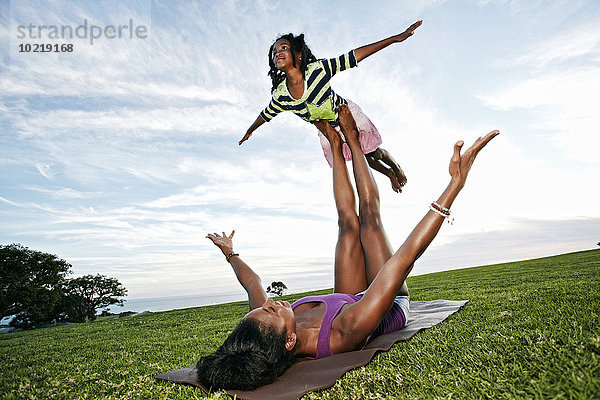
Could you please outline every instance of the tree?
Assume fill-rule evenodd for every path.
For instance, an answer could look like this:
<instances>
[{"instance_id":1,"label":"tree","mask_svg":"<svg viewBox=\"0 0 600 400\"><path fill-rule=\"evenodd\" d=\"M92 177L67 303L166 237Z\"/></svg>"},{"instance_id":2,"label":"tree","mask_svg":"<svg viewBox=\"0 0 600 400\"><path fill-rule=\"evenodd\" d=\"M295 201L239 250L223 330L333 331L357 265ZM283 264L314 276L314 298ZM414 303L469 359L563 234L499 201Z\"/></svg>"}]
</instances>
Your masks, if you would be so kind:
<instances>
[{"instance_id":1,"label":"tree","mask_svg":"<svg viewBox=\"0 0 600 400\"><path fill-rule=\"evenodd\" d=\"M266 292L274 295L279 296L283 295L285 289L286 290L287 290L287 286L282 282L278 281L273 281L269 287L268 285Z\"/></svg>"},{"instance_id":2,"label":"tree","mask_svg":"<svg viewBox=\"0 0 600 400\"><path fill-rule=\"evenodd\" d=\"M98 274L96 275L87 275L80 277L67 280L63 286L63 291L65 295L63 299L62 308L68 315L70 320L74 322L82 322L95 319L97 310L114 304L119 305L123 305L123 301L120 297L126 296L127 290L121 285L117 279Z\"/></svg>"},{"instance_id":3,"label":"tree","mask_svg":"<svg viewBox=\"0 0 600 400\"><path fill-rule=\"evenodd\" d=\"M20 313L26 313L33 323L54 319L61 297L61 285L64 281L66 275L70 273L71 265L54 255L28 249L20 244L12 244L8 245L0 245L0 315L8 315Z\"/></svg>"}]
</instances>

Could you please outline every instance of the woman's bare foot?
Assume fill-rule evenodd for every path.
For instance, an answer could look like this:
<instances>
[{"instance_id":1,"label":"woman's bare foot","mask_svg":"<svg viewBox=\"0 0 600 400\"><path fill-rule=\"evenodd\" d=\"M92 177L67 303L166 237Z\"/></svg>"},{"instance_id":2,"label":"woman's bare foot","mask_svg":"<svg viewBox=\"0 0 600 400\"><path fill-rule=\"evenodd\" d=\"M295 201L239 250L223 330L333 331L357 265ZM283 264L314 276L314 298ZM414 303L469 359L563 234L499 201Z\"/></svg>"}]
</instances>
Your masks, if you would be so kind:
<instances>
[{"instance_id":1,"label":"woman's bare foot","mask_svg":"<svg viewBox=\"0 0 600 400\"><path fill-rule=\"evenodd\" d=\"M342 140L339 133L330 125L328 121L324 120L315 120L313 123L326 138L329 142L332 148L342 147Z\"/></svg>"},{"instance_id":2,"label":"woman's bare foot","mask_svg":"<svg viewBox=\"0 0 600 400\"><path fill-rule=\"evenodd\" d=\"M346 138L349 145L351 141L358 142L358 136L359 132L354 119L347 105L345 104L341 104L337 107L340 123L340 127Z\"/></svg>"}]
</instances>

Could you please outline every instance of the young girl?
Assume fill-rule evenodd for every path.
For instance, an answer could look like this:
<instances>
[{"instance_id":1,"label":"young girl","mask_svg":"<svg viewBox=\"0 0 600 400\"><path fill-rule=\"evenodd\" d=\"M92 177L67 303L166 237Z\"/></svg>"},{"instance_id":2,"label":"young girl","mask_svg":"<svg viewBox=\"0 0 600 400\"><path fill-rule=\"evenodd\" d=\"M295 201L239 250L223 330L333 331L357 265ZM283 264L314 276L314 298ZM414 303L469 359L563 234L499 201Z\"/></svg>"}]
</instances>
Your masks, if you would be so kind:
<instances>
[{"instance_id":1,"label":"young girl","mask_svg":"<svg viewBox=\"0 0 600 400\"><path fill-rule=\"evenodd\" d=\"M291 33L278 38L269 50L270 76L272 80L272 99L268 106L262 111L240 141L239 146L248 139L257 128L283 111L291 111L306 121L327 120L339 132L339 119L336 107L341 104L347 104L359 128L361 147L370 167L389 177L394 191L400 193L407 180L401 168L386 150L379 147L382 142L380 134L375 126L356 104L338 95L331 89L329 81L336 73L356 66L360 61L393 43L402 42L412 35L423 21L417 21L402 33L369 45L361 47L335 58L317 60L305 43L303 34L295 36ZM324 154L330 166L332 166L332 151L326 138L319 132L320 139ZM345 160L352 159L348 145L344 142L343 151Z\"/></svg>"}]
</instances>

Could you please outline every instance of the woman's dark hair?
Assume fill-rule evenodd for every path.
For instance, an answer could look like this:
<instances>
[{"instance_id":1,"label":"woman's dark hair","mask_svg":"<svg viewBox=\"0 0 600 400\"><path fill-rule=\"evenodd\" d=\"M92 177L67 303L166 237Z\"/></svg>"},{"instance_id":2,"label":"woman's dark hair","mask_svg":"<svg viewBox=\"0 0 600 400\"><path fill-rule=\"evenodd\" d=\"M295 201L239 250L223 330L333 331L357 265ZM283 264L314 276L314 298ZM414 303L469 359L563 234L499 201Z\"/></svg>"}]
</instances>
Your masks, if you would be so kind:
<instances>
[{"instance_id":1,"label":"woman's dark hair","mask_svg":"<svg viewBox=\"0 0 600 400\"><path fill-rule=\"evenodd\" d=\"M277 377L281 375L293 364L295 357L292 351L285 350L286 332L279 333L273 328L252 319L243 319L221 346L213 353L201 358L197 365L198 381L207 388L252 390L273 382Z\"/></svg>"},{"instance_id":2,"label":"woman's dark hair","mask_svg":"<svg viewBox=\"0 0 600 400\"><path fill-rule=\"evenodd\" d=\"M278 70L273 60L272 55L275 43L280 39L284 39L289 41L291 45L291 53L294 68L296 65L296 53L301 53L300 69L304 75L308 64L317 60L307 45L304 40L304 34L300 34L299 36L295 36L291 33L278 37L270 47L268 56L270 69L268 73L272 81L272 87L271 91L273 92L277 87L285 78L285 72Z\"/></svg>"}]
</instances>

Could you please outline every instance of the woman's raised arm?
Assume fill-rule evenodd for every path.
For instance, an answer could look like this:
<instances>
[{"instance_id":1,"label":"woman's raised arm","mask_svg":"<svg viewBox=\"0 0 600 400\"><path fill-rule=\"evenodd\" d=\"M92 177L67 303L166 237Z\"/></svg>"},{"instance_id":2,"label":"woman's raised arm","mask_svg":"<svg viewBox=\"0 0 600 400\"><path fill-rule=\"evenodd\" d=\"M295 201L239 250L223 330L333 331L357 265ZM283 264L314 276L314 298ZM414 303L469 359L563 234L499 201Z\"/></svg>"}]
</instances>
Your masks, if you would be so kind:
<instances>
[{"instance_id":1,"label":"woman's raised arm","mask_svg":"<svg viewBox=\"0 0 600 400\"><path fill-rule=\"evenodd\" d=\"M357 338L357 344L373 332L391 308L395 297L412 268L415 261L425 250L437 234L445 219L444 215L449 215L449 208L464 185L472 164L480 150L500 132L495 130L482 137L478 138L473 145L461 155L461 151L464 141L459 141L455 145L449 168L451 180L447 187L442 194L432 206L430 210L417 225L403 244L385 264L360 301L348 307L340 313L342 325L349 328L348 336Z\"/></svg>"},{"instance_id":2,"label":"woman's raised arm","mask_svg":"<svg viewBox=\"0 0 600 400\"><path fill-rule=\"evenodd\" d=\"M232 240L235 232L233 230L229 236L224 233L220 235L217 233L207 235L206 238L208 238L221 250L232 267L240 284L244 287L248 295L249 304L251 310L259 307L264 304L268 297L262 286L260 277L234 252Z\"/></svg>"}]
</instances>

